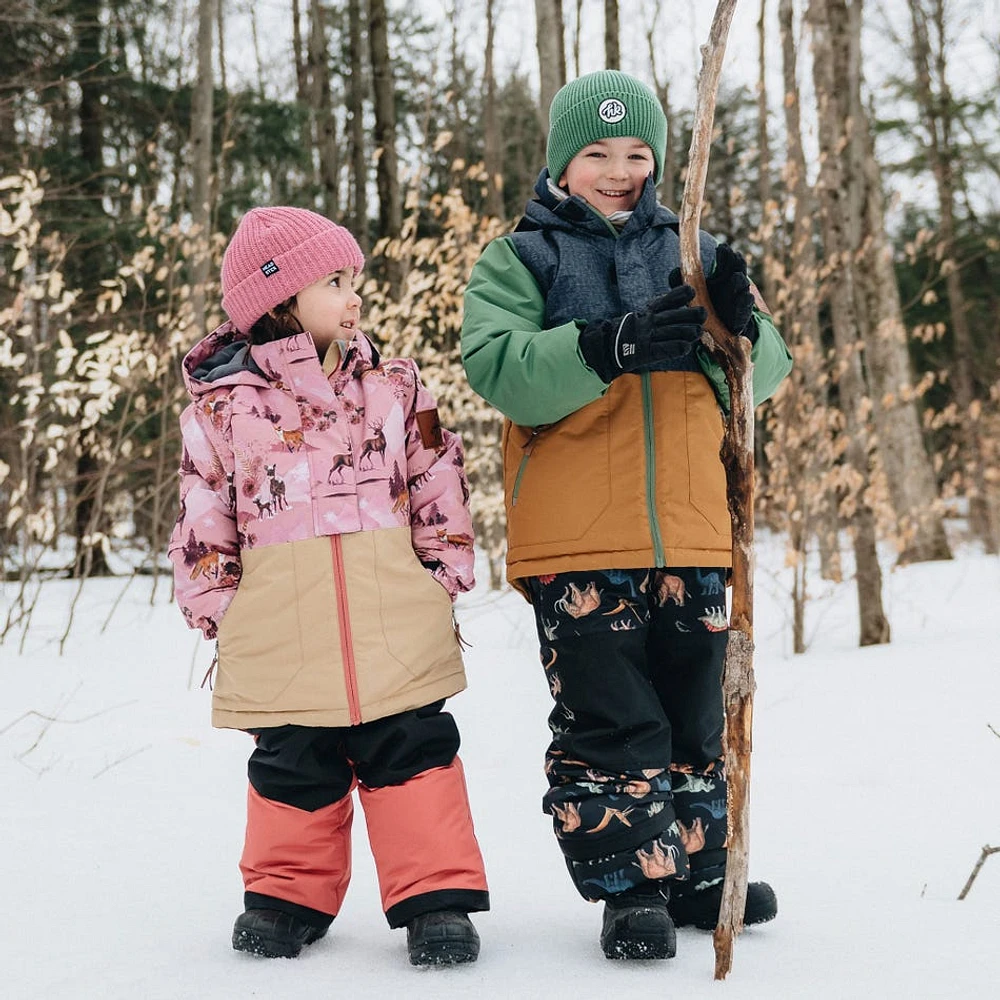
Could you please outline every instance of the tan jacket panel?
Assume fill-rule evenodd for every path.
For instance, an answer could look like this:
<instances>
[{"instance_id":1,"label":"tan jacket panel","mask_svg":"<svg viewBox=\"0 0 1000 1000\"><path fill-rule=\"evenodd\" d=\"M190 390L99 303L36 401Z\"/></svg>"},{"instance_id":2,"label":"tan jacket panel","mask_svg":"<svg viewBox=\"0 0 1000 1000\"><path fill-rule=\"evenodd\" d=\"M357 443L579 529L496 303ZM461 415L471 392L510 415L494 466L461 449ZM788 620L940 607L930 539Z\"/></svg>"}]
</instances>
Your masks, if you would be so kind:
<instances>
[{"instance_id":1,"label":"tan jacket panel","mask_svg":"<svg viewBox=\"0 0 1000 1000\"><path fill-rule=\"evenodd\" d=\"M507 422L503 440L508 540L508 577L512 582L525 576L599 568L638 568L656 565L647 493L647 455L641 378L624 376L611 384L607 394L539 432ZM655 505L667 566L729 566L732 560L724 470L718 455L724 427L714 391L700 372L658 372L651 375Z\"/></svg>"},{"instance_id":2,"label":"tan jacket panel","mask_svg":"<svg viewBox=\"0 0 1000 1000\"><path fill-rule=\"evenodd\" d=\"M409 527L340 534L349 620L341 621L338 612L332 537L322 537L244 550L243 578L219 629L219 659L213 696L213 725L239 729L292 724L315 726L347 726L353 722L347 684L352 681L362 722L423 706L456 693L466 687L461 652L453 629L451 597L418 561L413 549ZM349 651L347 664L343 652L345 636Z\"/></svg>"}]
</instances>

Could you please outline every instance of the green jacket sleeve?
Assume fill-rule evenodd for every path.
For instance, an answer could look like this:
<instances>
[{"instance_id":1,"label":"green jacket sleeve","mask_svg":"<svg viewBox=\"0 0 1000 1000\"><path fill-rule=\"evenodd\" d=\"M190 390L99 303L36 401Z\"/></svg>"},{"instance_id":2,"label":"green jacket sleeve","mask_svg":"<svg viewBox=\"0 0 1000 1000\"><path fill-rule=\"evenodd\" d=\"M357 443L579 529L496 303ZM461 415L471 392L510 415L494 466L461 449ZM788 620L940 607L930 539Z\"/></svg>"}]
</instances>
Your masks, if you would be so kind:
<instances>
[{"instance_id":1,"label":"green jacket sleeve","mask_svg":"<svg viewBox=\"0 0 1000 1000\"><path fill-rule=\"evenodd\" d=\"M530 427L554 423L603 395L608 387L584 362L578 347L579 328L574 321L544 330L544 301L534 277L521 262L510 240L502 236L489 244L473 268L465 293L461 346L463 362L471 388L515 423Z\"/></svg>"},{"instance_id":2,"label":"green jacket sleeve","mask_svg":"<svg viewBox=\"0 0 1000 1000\"><path fill-rule=\"evenodd\" d=\"M779 332L768 314L755 309L754 313L758 330L758 338L751 352L754 407L771 397L792 368L792 357ZM722 369L703 348L698 348L698 359L704 372L712 383L721 405L728 414L730 407L729 389Z\"/></svg>"}]
</instances>

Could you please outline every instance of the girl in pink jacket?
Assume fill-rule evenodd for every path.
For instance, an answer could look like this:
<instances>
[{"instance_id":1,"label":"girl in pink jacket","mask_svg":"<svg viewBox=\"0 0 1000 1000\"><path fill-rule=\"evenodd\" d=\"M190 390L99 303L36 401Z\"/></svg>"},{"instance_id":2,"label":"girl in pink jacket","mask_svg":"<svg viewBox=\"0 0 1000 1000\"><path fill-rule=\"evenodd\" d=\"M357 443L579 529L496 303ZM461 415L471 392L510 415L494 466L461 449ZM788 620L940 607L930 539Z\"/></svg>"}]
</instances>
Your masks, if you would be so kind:
<instances>
[{"instance_id":1,"label":"girl in pink jacket","mask_svg":"<svg viewBox=\"0 0 1000 1000\"><path fill-rule=\"evenodd\" d=\"M461 439L440 426L435 405L411 359L383 360L359 327L362 300L353 288L365 259L349 231L306 209L255 208L243 217L225 253L222 268L223 307L230 318L185 356L182 372L192 401L180 416L183 441L179 516L169 545L177 598L187 623L218 643L212 724L249 731L257 743L249 761L248 820L242 860L246 899L233 931L234 949L268 957L292 957L325 934L342 903L351 874L350 837L355 786L364 812L389 927L406 927L410 962L421 965L474 961L480 942L467 913L490 908L484 867L473 829L454 719L441 708L466 682L452 611L454 596L473 587L473 538Z\"/></svg>"}]
</instances>

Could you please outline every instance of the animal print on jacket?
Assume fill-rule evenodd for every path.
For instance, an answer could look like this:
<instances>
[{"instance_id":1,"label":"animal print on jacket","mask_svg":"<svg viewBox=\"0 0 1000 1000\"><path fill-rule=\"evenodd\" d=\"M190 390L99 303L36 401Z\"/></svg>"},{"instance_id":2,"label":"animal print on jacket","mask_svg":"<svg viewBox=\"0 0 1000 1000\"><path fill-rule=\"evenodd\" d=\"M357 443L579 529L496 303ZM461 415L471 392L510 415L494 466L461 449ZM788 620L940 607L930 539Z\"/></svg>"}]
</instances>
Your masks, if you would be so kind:
<instances>
[{"instance_id":1,"label":"animal print on jacket","mask_svg":"<svg viewBox=\"0 0 1000 1000\"><path fill-rule=\"evenodd\" d=\"M308 333L251 347L228 322L199 343L183 361L184 380L193 400L182 415L181 509L168 549L176 567L176 595L188 623L213 639L241 580L242 551L311 538L409 526L415 554L452 597L473 587L473 537L461 438L439 426L435 401L421 383L417 366L409 359L381 360L371 341L360 332L343 347L341 364L329 376L321 365Z\"/></svg>"}]
</instances>

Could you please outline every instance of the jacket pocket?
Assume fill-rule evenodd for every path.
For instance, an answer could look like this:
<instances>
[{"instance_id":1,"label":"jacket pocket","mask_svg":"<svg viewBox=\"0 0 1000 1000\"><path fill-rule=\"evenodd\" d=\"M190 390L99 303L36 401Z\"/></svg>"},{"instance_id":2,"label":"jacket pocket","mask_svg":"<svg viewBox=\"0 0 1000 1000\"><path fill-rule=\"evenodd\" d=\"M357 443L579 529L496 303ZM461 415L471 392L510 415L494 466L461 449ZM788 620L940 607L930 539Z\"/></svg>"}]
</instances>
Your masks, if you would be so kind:
<instances>
[{"instance_id":1,"label":"jacket pocket","mask_svg":"<svg viewBox=\"0 0 1000 1000\"><path fill-rule=\"evenodd\" d=\"M282 695L294 682L302 669L299 587L291 544L284 544L244 550L242 554L243 574L236 594L219 627L219 660L214 691L214 700L223 707L236 710L250 708L274 710Z\"/></svg>"},{"instance_id":2,"label":"jacket pocket","mask_svg":"<svg viewBox=\"0 0 1000 1000\"><path fill-rule=\"evenodd\" d=\"M725 469L719 456L724 431L723 420L715 397L705 378L686 378L686 442L690 505L721 535L730 530Z\"/></svg>"},{"instance_id":3,"label":"jacket pocket","mask_svg":"<svg viewBox=\"0 0 1000 1000\"><path fill-rule=\"evenodd\" d=\"M538 430L511 425L505 439L505 459L508 486L506 500L510 548L571 542L582 539L609 507L611 496L610 467L610 422L609 395L590 403L551 426Z\"/></svg>"},{"instance_id":4,"label":"jacket pocket","mask_svg":"<svg viewBox=\"0 0 1000 1000\"><path fill-rule=\"evenodd\" d=\"M453 626L451 596L420 562L413 549L409 529L397 531L383 531L375 533L378 552L376 565L383 636L389 654L415 682L431 680L442 662L451 660L460 652Z\"/></svg>"}]
</instances>

